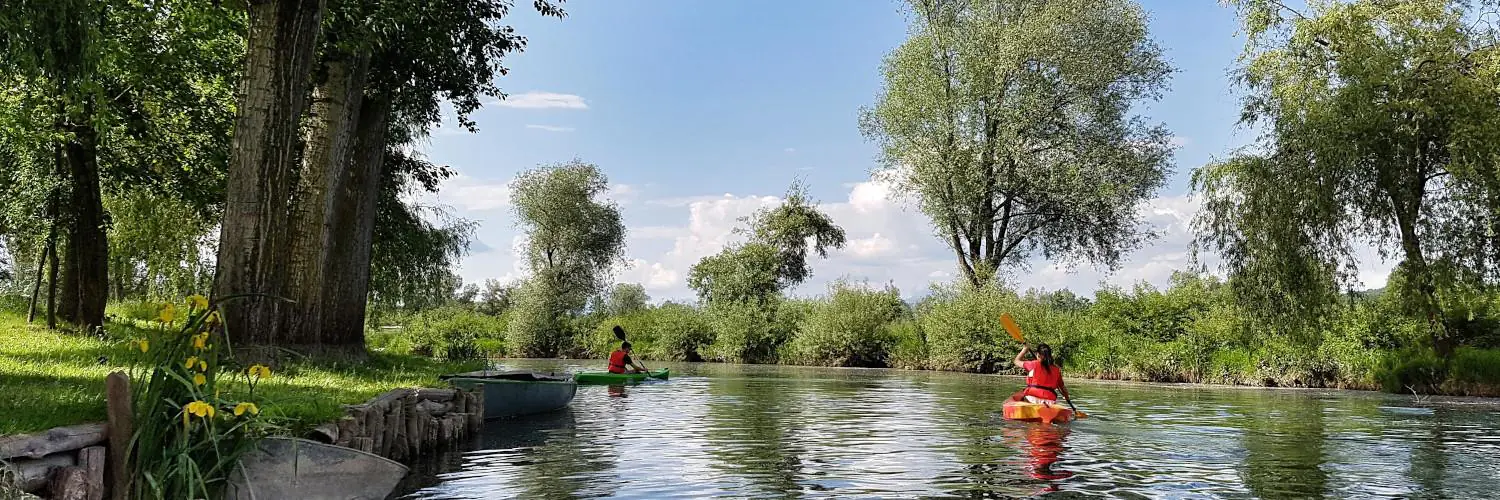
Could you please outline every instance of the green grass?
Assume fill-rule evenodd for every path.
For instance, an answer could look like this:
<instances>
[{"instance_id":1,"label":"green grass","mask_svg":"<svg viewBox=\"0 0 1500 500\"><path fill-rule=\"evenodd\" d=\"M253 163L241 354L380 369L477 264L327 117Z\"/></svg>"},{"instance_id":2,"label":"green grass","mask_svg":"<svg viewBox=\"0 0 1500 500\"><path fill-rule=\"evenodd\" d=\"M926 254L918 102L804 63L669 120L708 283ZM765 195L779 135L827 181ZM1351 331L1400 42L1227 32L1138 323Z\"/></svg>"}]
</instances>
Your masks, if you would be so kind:
<instances>
[{"instance_id":1,"label":"green grass","mask_svg":"<svg viewBox=\"0 0 1500 500\"><path fill-rule=\"evenodd\" d=\"M104 377L114 370L129 370L134 357L124 341L137 336L135 326L119 323L108 325L109 339L50 331L42 326L25 324L24 315L0 310L0 396L0 435L34 432L65 425L105 420ZM439 386L438 374L478 369L483 362L441 362L415 356L377 353L360 362L305 359L279 366L273 378L259 383L255 393L262 409L293 433L339 417L343 404L357 404L385 391L398 387Z\"/></svg>"}]
</instances>

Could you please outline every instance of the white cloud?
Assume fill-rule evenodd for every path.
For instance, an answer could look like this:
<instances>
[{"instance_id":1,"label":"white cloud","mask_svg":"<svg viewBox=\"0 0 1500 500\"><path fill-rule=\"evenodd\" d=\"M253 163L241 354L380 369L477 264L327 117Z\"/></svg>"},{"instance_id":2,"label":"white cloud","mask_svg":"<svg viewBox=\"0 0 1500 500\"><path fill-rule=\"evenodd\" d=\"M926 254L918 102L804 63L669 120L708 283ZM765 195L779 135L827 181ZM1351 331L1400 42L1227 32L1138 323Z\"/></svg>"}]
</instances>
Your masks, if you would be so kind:
<instances>
[{"instance_id":1,"label":"white cloud","mask_svg":"<svg viewBox=\"0 0 1500 500\"><path fill-rule=\"evenodd\" d=\"M1170 145L1175 148L1181 148L1191 144L1192 140L1188 137L1182 136L1173 136L1169 141Z\"/></svg>"},{"instance_id":2,"label":"white cloud","mask_svg":"<svg viewBox=\"0 0 1500 500\"><path fill-rule=\"evenodd\" d=\"M934 233L927 219L883 179L850 184L845 199L819 205L847 232L848 244L825 259L812 259L814 277L791 293L804 296L824 293L828 282L839 279L896 285L908 298L926 294L933 282L949 282L959 276L954 255ZM725 194L644 201L677 214L678 218L629 228L629 266L618 270L617 281L643 284L655 300L693 300L694 294L685 284L691 267L703 258L743 240L733 230L741 224L739 219L782 202L775 196ZM1021 289L1069 289L1081 294L1090 294L1102 285L1130 286L1143 281L1164 288L1173 272L1189 269L1193 219L1201 204L1189 195L1166 195L1144 202L1138 207L1143 218L1160 236L1126 257L1119 270L1111 272L1084 265L1074 267L1033 258L1029 268L1014 270L1008 281ZM496 251L465 262L465 278L477 282L500 273L513 278L525 275L523 237L514 237L511 263L497 262L504 252ZM462 177L450 202L471 209L502 206L506 192L502 185ZM1360 251L1359 276L1365 287L1382 286L1391 268L1371 251ZM489 276L469 276L473 260L488 260ZM637 195L639 191L627 185L611 186L611 194ZM1218 258L1207 254L1203 258L1213 271Z\"/></svg>"},{"instance_id":3,"label":"white cloud","mask_svg":"<svg viewBox=\"0 0 1500 500\"><path fill-rule=\"evenodd\" d=\"M476 212L496 210L508 207L510 202L510 189L508 182L478 179L461 174L444 182L435 200L440 203L447 204L466 211Z\"/></svg>"},{"instance_id":4,"label":"white cloud","mask_svg":"<svg viewBox=\"0 0 1500 500\"><path fill-rule=\"evenodd\" d=\"M527 124L524 128L530 129L541 130L551 132L571 132L576 129L569 127L534 124Z\"/></svg>"},{"instance_id":5,"label":"white cloud","mask_svg":"<svg viewBox=\"0 0 1500 500\"><path fill-rule=\"evenodd\" d=\"M491 104L496 106L523 109L589 109L584 99L578 95L546 92L533 91L517 95L512 95Z\"/></svg>"},{"instance_id":6,"label":"white cloud","mask_svg":"<svg viewBox=\"0 0 1500 500\"><path fill-rule=\"evenodd\" d=\"M788 147L783 150L783 152L788 154L792 154L797 152L797 148Z\"/></svg>"}]
</instances>

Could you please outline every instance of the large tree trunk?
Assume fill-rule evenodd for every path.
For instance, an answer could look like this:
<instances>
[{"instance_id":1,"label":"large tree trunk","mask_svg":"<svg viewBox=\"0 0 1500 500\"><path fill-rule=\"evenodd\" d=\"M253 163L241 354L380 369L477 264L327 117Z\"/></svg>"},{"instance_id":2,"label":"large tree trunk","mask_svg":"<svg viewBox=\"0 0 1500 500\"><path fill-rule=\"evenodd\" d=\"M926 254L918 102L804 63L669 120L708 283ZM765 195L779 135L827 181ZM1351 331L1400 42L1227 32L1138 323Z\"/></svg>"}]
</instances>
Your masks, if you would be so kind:
<instances>
[{"instance_id":1,"label":"large tree trunk","mask_svg":"<svg viewBox=\"0 0 1500 500\"><path fill-rule=\"evenodd\" d=\"M336 203L337 209L333 211L329 252L337 258L329 259L324 301L327 305L323 317L323 335L328 342L344 345L364 345L364 325L370 276L371 253L377 202L385 170L386 136L391 106L388 98L371 96L366 98L360 113L352 164L338 190Z\"/></svg>"},{"instance_id":2,"label":"large tree trunk","mask_svg":"<svg viewBox=\"0 0 1500 500\"><path fill-rule=\"evenodd\" d=\"M286 236L291 176L298 158L297 135L306 97L307 82L314 56L323 4L322 0L253 0L249 7L247 49L227 179L227 198L220 236L214 294L219 299L245 294L255 295L223 302L224 320L235 341L251 344L278 344L285 340L279 331L279 307L286 275Z\"/></svg>"},{"instance_id":3,"label":"large tree trunk","mask_svg":"<svg viewBox=\"0 0 1500 500\"><path fill-rule=\"evenodd\" d=\"M97 133L90 124L71 126L73 137L65 146L70 186L68 241L65 263L63 270L63 304L60 310L64 318L87 330L103 325L104 313L108 298L108 250L97 160Z\"/></svg>"},{"instance_id":4,"label":"large tree trunk","mask_svg":"<svg viewBox=\"0 0 1500 500\"><path fill-rule=\"evenodd\" d=\"M324 338L320 331L323 325L322 315L326 307L324 298L330 257L343 254L330 252L331 226L336 213L353 209L337 204L341 183L346 182L351 162L356 124L362 99L368 56L359 55L348 58L332 58L326 64L326 78L315 87L303 160L292 208L291 244L288 283L289 298L293 300L286 315L285 334L292 343L317 346L321 350L363 350L362 338L351 344Z\"/></svg>"}]
</instances>

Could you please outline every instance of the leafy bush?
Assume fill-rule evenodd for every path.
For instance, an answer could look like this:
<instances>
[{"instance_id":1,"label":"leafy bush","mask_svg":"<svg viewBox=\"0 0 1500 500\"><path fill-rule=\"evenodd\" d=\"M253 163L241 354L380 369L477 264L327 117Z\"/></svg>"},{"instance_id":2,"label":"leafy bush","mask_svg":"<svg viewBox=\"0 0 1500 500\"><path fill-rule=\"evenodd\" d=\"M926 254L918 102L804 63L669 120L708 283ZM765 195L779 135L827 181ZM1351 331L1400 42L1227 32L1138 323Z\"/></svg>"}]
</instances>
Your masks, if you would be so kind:
<instances>
[{"instance_id":1,"label":"leafy bush","mask_svg":"<svg viewBox=\"0 0 1500 500\"><path fill-rule=\"evenodd\" d=\"M890 287L880 290L852 286L840 283L831 287L829 299L815 303L802 325L799 335L790 342L788 352L792 362L811 365L881 367L888 366L888 353L897 340L888 327L892 323L906 314L905 306L895 288Z\"/></svg>"},{"instance_id":2,"label":"leafy bush","mask_svg":"<svg viewBox=\"0 0 1500 500\"><path fill-rule=\"evenodd\" d=\"M1451 381L1463 385L1480 386L1489 389L1481 392L1488 394L1494 394L1500 387L1500 350L1471 348L1461 348L1456 350L1448 373ZM1476 392L1468 389L1462 392Z\"/></svg>"},{"instance_id":3,"label":"leafy bush","mask_svg":"<svg viewBox=\"0 0 1500 500\"><path fill-rule=\"evenodd\" d=\"M906 319L887 324L886 328L894 342L891 347L886 363L892 368L907 369L928 369L928 354L927 345L919 324L915 319Z\"/></svg>"},{"instance_id":4,"label":"leafy bush","mask_svg":"<svg viewBox=\"0 0 1500 500\"><path fill-rule=\"evenodd\" d=\"M752 303L733 301L723 301L710 304L704 311L715 340L706 348L706 359L735 363L753 363L774 361L777 335L774 329L775 309L759 306Z\"/></svg>"},{"instance_id":5,"label":"leafy bush","mask_svg":"<svg viewBox=\"0 0 1500 500\"><path fill-rule=\"evenodd\" d=\"M455 306L445 306L415 313L401 318L400 329L378 329L366 335L370 347L400 354L412 353L450 360L468 359L503 351L503 336L507 330L506 318L480 314L466 308Z\"/></svg>"},{"instance_id":6,"label":"leafy bush","mask_svg":"<svg viewBox=\"0 0 1500 500\"><path fill-rule=\"evenodd\" d=\"M926 335L929 366L935 369L989 373L995 371L1001 359L1000 342L1009 336L1003 332L998 320L1009 300L1006 293L991 287L977 289L965 288L941 291L925 305L925 314L919 315L920 328Z\"/></svg>"},{"instance_id":7,"label":"leafy bush","mask_svg":"<svg viewBox=\"0 0 1500 500\"><path fill-rule=\"evenodd\" d=\"M565 317L566 307L561 296L541 289L535 282L531 282L521 287L518 299L512 310L505 337L508 357L551 357L572 350L575 342L570 326Z\"/></svg>"},{"instance_id":8,"label":"leafy bush","mask_svg":"<svg viewBox=\"0 0 1500 500\"><path fill-rule=\"evenodd\" d=\"M654 341L645 355L651 359L682 361L703 361L702 350L713 342L715 338L710 324L701 312L690 306L672 303L667 303L651 310L650 314L653 318Z\"/></svg>"},{"instance_id":9,"label":"leafy bush","mask_svg":"<svg viewBox=\"0 0 1500 500\"><path fill-rule=\"evenodd\" d=\"M1446 377L1446 372L1441 359L1429 350L1410 349L1391 353L1385 356L1376 367L1375 377L1385 391L1394 393L1435 392Z\"/></svg>"}]
</instances>

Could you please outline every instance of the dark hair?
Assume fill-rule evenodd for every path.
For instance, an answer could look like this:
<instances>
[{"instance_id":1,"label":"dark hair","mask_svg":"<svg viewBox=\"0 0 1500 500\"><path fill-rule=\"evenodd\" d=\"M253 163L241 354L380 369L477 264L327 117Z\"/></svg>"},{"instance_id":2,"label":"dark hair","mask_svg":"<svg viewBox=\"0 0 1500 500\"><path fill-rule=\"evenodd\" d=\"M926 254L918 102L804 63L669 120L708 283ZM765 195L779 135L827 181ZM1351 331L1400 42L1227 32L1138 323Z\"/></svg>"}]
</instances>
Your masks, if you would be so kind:
<instances>
[{"instance_id":1,"label":"dark hair","mask_svg":"<svg viewBox=\"0 0 1500 500\"><path fill-rule=\"evenodd\" d=\"M631 349L631 343L627 341L623 341L621 344L621 349L623 350L627 350Z\"/></svg>"},{"instance_id":2,"label":"dark hair","mask_svg":"<svg viewBox=\"0 0 1500 500\"><path fill-rule=\"evenodd\" d=\"M1036 352L1037 357L1040 361L1043 369L1050 369L1053 363L1051 347L1048 344L1042 343L1037 345Z\"/></svg>"}]
</instances>

